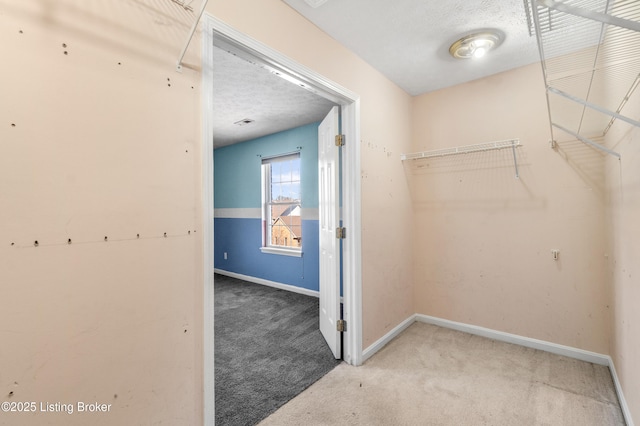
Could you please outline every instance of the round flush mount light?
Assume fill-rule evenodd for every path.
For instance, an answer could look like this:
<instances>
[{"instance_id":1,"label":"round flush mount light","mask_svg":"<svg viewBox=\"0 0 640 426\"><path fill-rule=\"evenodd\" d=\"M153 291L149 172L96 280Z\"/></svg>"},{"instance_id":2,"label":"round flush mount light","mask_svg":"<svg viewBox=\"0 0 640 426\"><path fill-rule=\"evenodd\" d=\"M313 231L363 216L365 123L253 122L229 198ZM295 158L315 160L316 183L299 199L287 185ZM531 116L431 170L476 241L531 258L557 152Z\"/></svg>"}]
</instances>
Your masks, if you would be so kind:
<instances>
[{"instance_id":1,"label":"round flush mount light","mask_svg":"<svg viewBox=\"0 0 640 426\"><path fill-rule=\"evenodd\" d=\"M455 58L460 59L480 58L486 55L490 50L494 49L500 45L503 39L502 33L496 30L486 30L467 35L454 42L449 49L450 54Z\"/></svg>"}]
</instances>

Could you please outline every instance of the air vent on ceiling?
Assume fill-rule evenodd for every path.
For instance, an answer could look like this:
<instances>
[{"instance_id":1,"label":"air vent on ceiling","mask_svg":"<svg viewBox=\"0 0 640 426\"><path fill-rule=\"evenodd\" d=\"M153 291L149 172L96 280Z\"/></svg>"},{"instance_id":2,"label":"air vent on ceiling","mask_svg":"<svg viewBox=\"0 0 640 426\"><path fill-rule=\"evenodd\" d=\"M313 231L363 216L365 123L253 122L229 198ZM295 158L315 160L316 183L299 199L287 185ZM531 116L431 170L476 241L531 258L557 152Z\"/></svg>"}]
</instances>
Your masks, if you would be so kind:
<instances>
[{"instance_id":1,"label":"air vent on ceiling","mask_svg":"<svg viewBox=\"0 0 640 426\"><path fill-rule=\"evenodd\" d=\"M254 120L247 118L240 120L236 122L234 122L235 125L242 126L249 124L253 122L254 122Z\"/></svg>"}]
</instances>

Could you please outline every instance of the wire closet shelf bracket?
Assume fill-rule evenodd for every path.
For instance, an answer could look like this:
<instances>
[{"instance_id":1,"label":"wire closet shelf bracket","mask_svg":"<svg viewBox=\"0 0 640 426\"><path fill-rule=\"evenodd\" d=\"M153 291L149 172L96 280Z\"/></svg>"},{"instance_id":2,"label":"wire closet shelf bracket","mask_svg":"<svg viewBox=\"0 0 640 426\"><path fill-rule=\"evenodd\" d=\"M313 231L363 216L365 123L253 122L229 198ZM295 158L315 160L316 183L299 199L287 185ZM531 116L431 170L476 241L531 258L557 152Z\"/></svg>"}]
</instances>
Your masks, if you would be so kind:
<instances>
[{"instance_id":1,"label":"wire closet shelf bracket","mask_svg":"<svg viewBox=\"0 0 640 426\"><path fill-rule=\"evenodd\" d=\"M606 146L608 132L616 121L623 121L640 128L640 122L623 114L623 109L640 83L640 0L524 0L531 35L536 35L544 75L551 132L554 142L558 131L608 154L620 158L620 154Z\"/></svg>"},{"instance_id":2,"label":"wire closet shelf bracket","mask_svg":"<svg viewBox=\"0 0 640 426\"><path fill-rule=\"evenodd\" d=\"M455 155L489 151L509 148L512 150L515 170L515 177L519 179L519 173L516 152L516 148L521 146L519 139L509 139L500 141L490 142L456 147L405 154L401 154L401 161L413 160L417 160Z\"/></svg>"}]
</instances>

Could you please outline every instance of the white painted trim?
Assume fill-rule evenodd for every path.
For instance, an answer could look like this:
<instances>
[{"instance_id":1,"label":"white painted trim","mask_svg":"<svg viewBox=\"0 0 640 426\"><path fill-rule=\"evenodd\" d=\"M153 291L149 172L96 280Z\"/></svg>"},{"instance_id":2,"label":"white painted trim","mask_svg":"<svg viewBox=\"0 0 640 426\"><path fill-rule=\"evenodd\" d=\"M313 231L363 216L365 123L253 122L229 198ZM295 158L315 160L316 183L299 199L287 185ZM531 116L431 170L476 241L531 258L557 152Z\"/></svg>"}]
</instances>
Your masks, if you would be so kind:
<instances>
[{"instance_id":1,"label":"white painted trim","mask_svg":"<svg viewBox=\"0 0 640 426\"><path fill-rule=\"evenodd\" d=\"M267 286L279 289L301 294L314 297L319 297L319 292L290 285L276 282L260 278L245 275L227 271L216 268L215 267L214 272L218 274L247 281L253 283Z\"/></svg>"},{"instance_id":2,"label":"white painted trim","mask_svg":"<svg viewBox=\"0 0 640 426\"><path fill-rule=\"evenodd\" d=\"M343 294L344 298L343 313L349 325L344 335L343 357L348 364L360 365L362 356L362 307L361 296L362 290L360 208L361 199L360 164L360 105L359 96L277 51L244 34L205 12L205 22L212 37L204 40L205 44L210 41L216 45L283 75L304 83L306 89L335 102L341 105L343 110L342 122L347 141L343 153L343 222L348 228L348 238L343 241ZM212 90L212 80L203 86L203 90ZM204 69L213 67L213 61L202 64Z\"/></svg>"},{"instance_id":3,"label":"white painted trim","mask_svg":"<svg viewBox=\"0 0 640 426\"><path fill-rule=\"evenodd\" d=\"M303 207L301 210L301 216L303 221L314 221L312 220L318 221L319 219L319 209L316 207Z\"/></svg>"},{"instance_id":4,"label":"white painted trim","mask_svg":"<svg viewBox=\"0 0 640 426\"><path fill-rule=\"evenodd\" d=\"M217 218L250 219L262 219L262 213L261 208L214 208L214 217Z\"/></svg>"},{"instance_id":5,"label":"white painted trim","mask_svg":"<svg viewBox=\"0 0 640 426\"><path fill-rule=\"evenodd\" d=\"M283 78L304 84L304 88L339 104L354 102L359 96L314 71L291 59L287 56L269 47L210 15L211 19L215 22L214 29L215 45L225 49L240 57L247 59L268 69L284 74Z\"/></svg>"},{"instance_id":6,"label":"white painted trim","mask_svg":"<svg viewBox=\"0 0 640 426\"><path fill-rule=\"evenodd\" d=\"M262 219L262 213L261 208L214 208L214 217L217 218L246 219ZM301 210L301 214L302 220L319 220L319 212L317 207L303 207Z\"/></svg>"},{"instance_id":7,"label":"white painted trim","mask_svg":"<svg viewBox=\"0 0 640 426\"><path fill-rule=\"evenodd\" d=\"M608 356L601 354L558 344L490 329L482 327L448 320L420 314L416 314L416 321L431 324L472 334L504 342L518 345L564 356L601 365L609 366L609 361Z\"/></svg>"},{"instance_id":8,"label":"white painted trim","mask_svg":"<svg viewBox=\"0 0 640 426\"><path fill-rule=\"evenodd\" d=\"M363 356L365 360L369 358L410 325L415 322L421 322L459 331L525 347L535 349L605 366L612 366L613 362L610 356L554 343L508 333L473 325L448 320L421 314L414 314L405 320L370 346L363 351Z\"/></svg>"},{"instance_id":9,"label":"white painted trim","mask_svg":"<svg viewBox=\"0 0 640 426\"><path fill-rule=\"evenodd\" d=\"M416 315L412 315L379 339L366 349L362 352L362 363L366 362L367 360L380 350L392 340L400 334L411 325L416 321L415 316Z\"/></svg>"},{"instance_id":10,"label":"white painted trim","mask_svg":"<svg viewBox=\"0 0 640 426\"><path fill-rule=\"evenodd\" d=\"M202 194L203 272L203 318L204 322L203 329L203 425L211 425L215 424L215 384L214 361L214 284L213 271L211 265L214 253L213 219L214 215L213 202L214 180L213 165L213 128L211 119L213 112L213 76L212 67L207 64L213 63L213 33L214 23L206 13L202 22L202 44L201 48L202 58L202 130L201 153L202 158L201 169Z\"/></svg>"},{"instance_id":11,"label":"white painted trim","mask_svg":"<svg viewBox=\"0 0 640 426\"><path fill-rule=\"evenodd\" d=\"M303 253L301 249L292 249L273 247L260 247L260 252L268 254L281 255L295 257L302 257Z\"/></svg>"},{"instance_id":12,"label":"white painted trim","mask_svg":"<svg viewBox=\"0 0 640 426\"><path fill-rule=\"evenodd\" d=\"M342 200L343 204L341 214L342 224L347 230L347 238L343 240L343 318L347 321L348 327L344 334L343 349L343 358L347 363L357 366L362 364L363 343L362 338L362 276L361 255L362 251L361 240L361 208L360 121L360 100L355 98L355 101L342 107L342 132L346 138L342 159Z\"/></svg>"},{"instance_id":13,"label":"white painted trim","mask_svg":"<svg viewBox=\"0 0 640 426\"><path fill-rule=\"evenodd\" d=\"M627 426L635 426L628 406L626 400L624 396L623 390L616 371L613 360L610 356L607 356L609 363L609 368L611 373L615 388L618 398L621 409Z\"/></svg>"}]
</instances>

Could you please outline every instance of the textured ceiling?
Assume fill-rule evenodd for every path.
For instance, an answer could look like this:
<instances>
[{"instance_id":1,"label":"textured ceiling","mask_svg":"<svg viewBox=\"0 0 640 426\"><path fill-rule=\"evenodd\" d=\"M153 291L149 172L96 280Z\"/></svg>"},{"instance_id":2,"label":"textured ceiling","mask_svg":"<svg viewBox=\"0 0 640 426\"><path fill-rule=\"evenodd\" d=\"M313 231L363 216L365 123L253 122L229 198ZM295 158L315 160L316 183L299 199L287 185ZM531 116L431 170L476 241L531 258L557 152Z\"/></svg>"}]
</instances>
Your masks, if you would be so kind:
<instances>
[{"instance_id":1,"label":"textured ceiling","mask_svg":"<svg viewBox=\"0 0 640 426\"><path fill-rule=\"evenodd\" d=\"M218 48L214 48L213 84L214 88L213 121L214 144L216 148L270 134L322 120L334 103L277 76L260 66ZM255 120L251 123L241 126L234 123L246 119Z\"/></svg>"},{"instance_id":2,"label":"textured ceiling","mask_svg":"<svg viewBox=\"0 0 640 426\"><path fill-rule=\"evenodd\" d=\"M416 95L469 81L539 61L539 55L535 37L529 36L527 20L523 0L330 0L314 9L303 0L282 0L302 15L381 72L411 95ZM462 60L452 58L448 51L450 45L459 38L478 29L497 29L505 33L505 40L499 48L480 59Z\"/></svg>"},{"instance_id":3,"label":"textured ceiling","mask_svg":"<svg viewBox=\"0 0 640 426\"><path fill-rule=\"evenodd\" d=\"M469 81L539 61L539 55L535 37L530 37L523 0L329 0L314 9L303 0L282 0L302 15L362 58L411 95L416 95ZM218 147L247 140L321 120L334 104L275 75L258 65L216 47L214 57L214 145ZM476 30L489 28L498 29L506 36L499 48L478 60L461 60L452 58L448 52L449 46L460 37ZM241 127L233 123L245 119L255 120L250 124Z\"/></svg>"}]
</instances>

